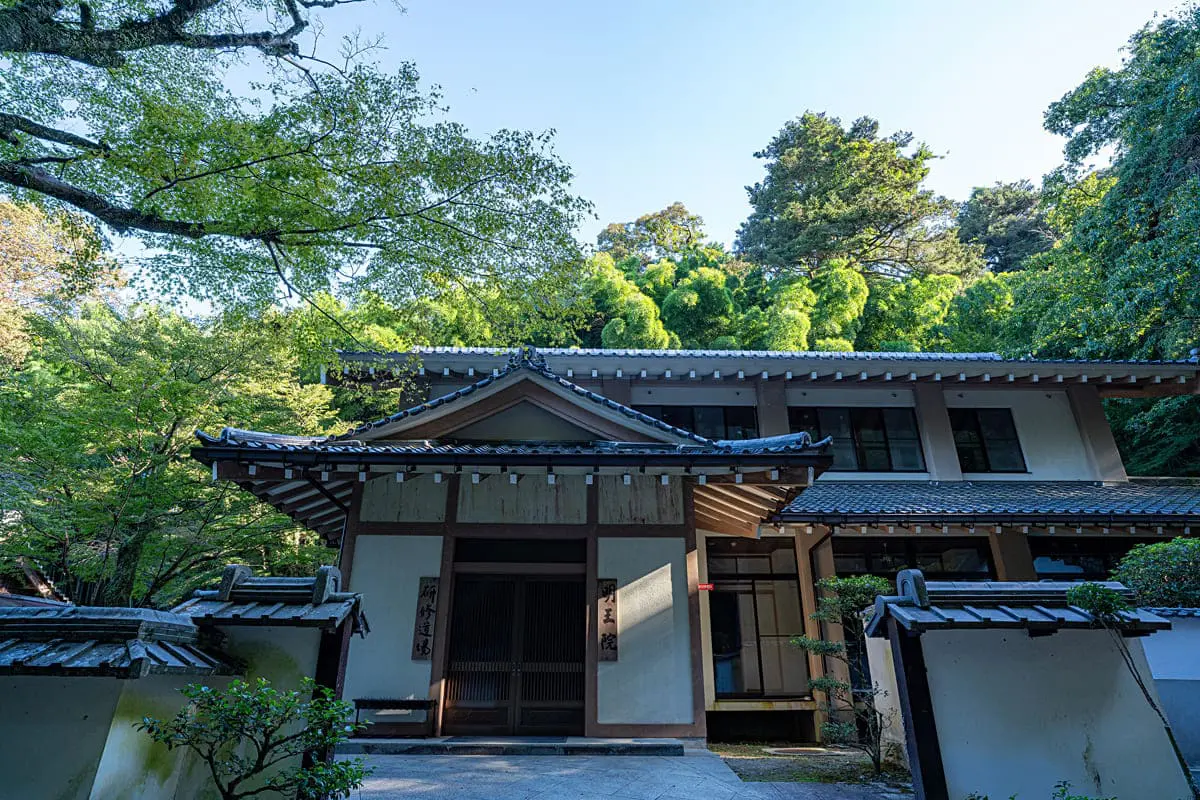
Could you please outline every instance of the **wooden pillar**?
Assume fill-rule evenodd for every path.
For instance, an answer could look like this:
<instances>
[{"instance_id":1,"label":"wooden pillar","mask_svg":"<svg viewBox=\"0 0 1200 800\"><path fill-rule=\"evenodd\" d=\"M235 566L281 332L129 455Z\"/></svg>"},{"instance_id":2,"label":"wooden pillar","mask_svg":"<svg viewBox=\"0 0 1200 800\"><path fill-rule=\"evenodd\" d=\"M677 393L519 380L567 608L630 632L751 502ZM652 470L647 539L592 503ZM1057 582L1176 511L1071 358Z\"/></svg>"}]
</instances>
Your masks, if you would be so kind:
<instances>
[{"instance_id":1,"label":"wooden pillar","mask_svg":"<svg viewBox=\"0 0 1200 800\"><path fill-rule=\"evenodd\" d=\"M786 391L786 382L779 380L764 380L760 378L755 380L756 398L756 406L759 435L764 437L790 433L790 426L788 418Z\"/></svg>"},{"instance_id":2,"label":"wooden pillar","mask_svg":"<svg viewBox=\"0 0 1200 800\"><path fill-rule=\"evenodd\" d=\"M795 543L799 587L804 624L804 634L810 638L820 638L822 634L820 623L810 617L817 609L816 577L813 567L812 550L822 540L822 536L816 533L795 533ZM811 679L825 676L823 659L816 654L809 652L807 656L809 675Z\"/></svg>"},{"instance_id":3,"label":"wooden pillar","mask_svg":"<svg viewBox=\"0 0 1200 800\"><path fill-rule=\"evenodd\" d=\"M949 800L927 672L920 638L901 629L894 619L888 619L888 632L897 679L898 697L906 733L906 747L916 800Z\"/></svg>"},{"instance_id":4,"label":"wooden pillar","mask_svg":"<svg viewBox=\"0 0 1200 800\"><path fill-rule=\"evenodd\" d=\"M825 578L836 576L831 529L831 532L819 539L817 543L811 547L809 559L815 582ZM833 658L818 657L818 675L831 677L845 683L850 683L851 679L848 666L844 661ZM816 624L816 637L831 641L845 641L845 636L842 624L822 622ZM818 710L814 718L817 737L819 741L823 740L821 729L828 716L823 710ZM821 594L814 586L813 610L815 611Z\"/></svg>"},{"instance_id":5,"label":"wooden pillar","mask_svg":"<svg viewBox=\"0 0 1200 800\"><path fill-rule=\"evenodd\" d=\"M962 481L963 477L941 385L935 384L915 384L913 390L917 419L928 472L931 479L943 481Z\"/></svg>"},{"instance_id":6,"label":"wooden pillar","mask_svg":"<svg viewBox=\"0 0 1200 800\"><path fill-rule=\"evenodd\" d=\"M699 559L693 497L694 488L690 482L684 484L685 548L691 664L693 731L690 735L702 738L707 736L704 672L699 590Z\"/></svg>"},{"instance_id":7,"label":"wooden pillar","mask_svg":"<svg viewBox=\"0 0 1200 800\"><path fill-rule=\"evenodd\" d=\"M438 586L437 608L435 613L433 651L431 661L430 686L429 699L436 701L433 735L441 737L443 724L446 698L446 674L448 661L449 635L453 589L453 573L455 538L448 530L442 539L442 553Z\"/></svg>"},{"instance_id":8,"label":"wooden pillar","mask_svg":"<svg viewBox=\"0 0 1200 800\"><path fill-rule=\"evenodd\" d=\"M1096 387L1084 384L1073 384L1068 387L1067 395L1089 462L1098 480L1120 482L1129 480Z\"/></svg>"},{"instance_id":9,"label":"wooden pillar","mask_svg":"<svg viewBox=\"0 0 1200 800\"><path fill-rule=\"evenodd\" d=\"M1005 528L998 534L994 529L988 533L989 544L998 579L1004 581L1036 581L1037 577L1027 535L1018 528Z\"/></svg>"}]
</instances>

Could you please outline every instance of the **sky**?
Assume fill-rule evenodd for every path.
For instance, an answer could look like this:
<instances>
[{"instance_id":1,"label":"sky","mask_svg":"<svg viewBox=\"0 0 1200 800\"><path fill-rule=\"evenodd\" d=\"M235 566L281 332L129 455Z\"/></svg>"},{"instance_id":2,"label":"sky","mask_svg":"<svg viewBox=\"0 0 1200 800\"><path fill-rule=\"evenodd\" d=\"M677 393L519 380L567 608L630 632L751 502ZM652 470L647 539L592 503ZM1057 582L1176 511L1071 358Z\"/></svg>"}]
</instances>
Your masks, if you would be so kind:
<instances>
[{"instance_id":1,"label":"sky","mask_svg":"<svg viewBox=\"0 0 1200 800\"><path fill-rule=\"evenodd\" d=\"M708 235L729 245L749 211L745 187L761 178L764 164L754 156L786 122L808 110L827 112L846 123L863 114L879 119L882 133L908 130L939 154L926 185L960 201L976 186L1027 178L1036 181L1060 163L1062 140L1041 129L1046 106L1080 83L1093 66L1118 66L1127 37L1157 14L1169 13L1178 4L1136 0L849 1L663 0L582 2L567 0L405 0L405 13L383 0L326 13L326 45L351 26L383 37L387 49L378 56L385 64L414 61L425 80L441 87L453 118L479 135L503 128L556 131L556 151L575 171L574 191L594 203L596 216L579 230L587 243L609 222L630 220L678 201L705 218Z\"/></svg>"}]
</instances>

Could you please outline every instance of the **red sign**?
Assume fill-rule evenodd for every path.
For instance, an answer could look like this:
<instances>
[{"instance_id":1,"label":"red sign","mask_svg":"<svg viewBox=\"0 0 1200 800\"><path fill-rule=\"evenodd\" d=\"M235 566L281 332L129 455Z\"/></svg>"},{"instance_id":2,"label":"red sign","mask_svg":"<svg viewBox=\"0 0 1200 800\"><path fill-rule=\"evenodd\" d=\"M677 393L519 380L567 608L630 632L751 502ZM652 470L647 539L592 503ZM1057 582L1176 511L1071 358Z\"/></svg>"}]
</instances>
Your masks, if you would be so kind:
<instances>
[{"instance_id":1,"label":"red sign","mask_svg":"<svg viewBox=\"0 0 1200 800\"><path fill-rule=\"evenodd\" d=\"M703 591L711 591L715 588L713 583L699 583L698 586L698 590Z\"/></svg>"}]
</instances>

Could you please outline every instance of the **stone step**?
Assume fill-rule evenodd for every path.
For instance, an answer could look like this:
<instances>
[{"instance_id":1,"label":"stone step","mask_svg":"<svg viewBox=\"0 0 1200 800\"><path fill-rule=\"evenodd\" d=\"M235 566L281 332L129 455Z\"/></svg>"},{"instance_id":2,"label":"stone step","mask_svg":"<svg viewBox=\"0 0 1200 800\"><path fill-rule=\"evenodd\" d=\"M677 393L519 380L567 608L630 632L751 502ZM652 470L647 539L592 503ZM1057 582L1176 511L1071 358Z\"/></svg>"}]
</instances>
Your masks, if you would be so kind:
<instances>
[{"instance_id":1,"label":"stone step","mask_svg":"<svg viewBox=\"0 0 1200 800\"><path fill-rule=\"evenodd\" d=\"M468 737L459 736L418 739L382 738L354 738L336 747L337 755L439 755L538 756L561 755L565 756L600 755L685 756L685 745L681 740L664 738L523 737Z\"/></svg>"}]
</instances>

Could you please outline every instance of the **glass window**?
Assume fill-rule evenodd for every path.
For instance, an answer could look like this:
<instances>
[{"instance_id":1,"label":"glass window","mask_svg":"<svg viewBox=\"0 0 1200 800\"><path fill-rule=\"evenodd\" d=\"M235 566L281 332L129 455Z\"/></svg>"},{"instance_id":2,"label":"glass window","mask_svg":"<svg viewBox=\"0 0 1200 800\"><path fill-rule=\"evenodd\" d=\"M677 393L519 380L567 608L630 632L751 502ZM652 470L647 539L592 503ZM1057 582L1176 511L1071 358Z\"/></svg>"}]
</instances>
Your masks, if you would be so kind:
<instances>
[{"instance_id":1,"label":"glass window","mask_svg":"<svg viewBox=\"0 0 1200 800\"><path fill-rule=\"evenodd\" d=\"M808 664L805 652L791 644L791 640L805 631L795 557L794 542L789 538L770 538L758 540L707 539L709 580L713 585L709 600L715 690L718 698L757 697L796 697L808 695Z\"/></svg>"},{"instance_id":2,"label":"glass window","mask_svg":"<svg viewBox=\"0 0 1200 800\"><path fill-rule=\"evenodd\" d=\"M1159 540L1122 537L1100 538L1090 537L1046 536L1029 536L1029 544L1037 576L1042 579L1091 581L1110 579L1111 574L1120 561L1135 545Z\"/></svg>"},{"instance_id":3,"label":"glass window","mask_svg":"<svg viewBox=\"0 0 1200 800\"><path fill-rule=\"evenodd\" d=\"M758 437L756 410L753 406L693 406L641 405L633 407L639 411L674 426L691 431L707 438L720 439L749 439Z\"/></svg>"},{"instance_id":4,"label":"glass window","mask_svg":"<svg viewBox=\"0 0 1200 800\"><path fill-rule=\"evenodd\" d=\"M965 472L1025 472L1026 467L1010 409L971 409L955 408L948 411L961 469Z\"/></svg>"},{"instance_id":5,"label":"glass window","mask_svg":"<svg viewBox=\"0 0 1200 800\"><path fill-rule=\"evenodd\" d=\"M816 440L832 436L831 451L834 460L832 469L842 471L925 471L925 463L914 410L910 408L799 408L789 408L789 424L792 432L808 431Z\"/></svg>"},{"instance_id":6,"label":"glass window","mask_svg":"<svg viewBox=\"0 0 1200 800\"><path fill-rule=\"evenodd\" d=\"M833 546L836 573L841 576L868 574L891 578L901 569L920 568L929 580L958 580L987 579L993 576L990 547L986 538L944 537L834 537Z\"/></svg>"}]
</instances>

